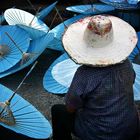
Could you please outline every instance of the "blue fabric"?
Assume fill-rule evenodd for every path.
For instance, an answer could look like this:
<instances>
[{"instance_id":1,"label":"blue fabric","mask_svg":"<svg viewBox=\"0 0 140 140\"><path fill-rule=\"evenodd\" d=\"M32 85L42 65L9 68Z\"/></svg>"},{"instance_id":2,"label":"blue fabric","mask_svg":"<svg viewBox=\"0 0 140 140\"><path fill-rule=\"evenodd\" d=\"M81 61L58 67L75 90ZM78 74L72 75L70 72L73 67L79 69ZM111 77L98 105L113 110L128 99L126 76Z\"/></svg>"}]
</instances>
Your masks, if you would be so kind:
<instances>
[{"instance_id":1,"label":"blue fabric","mask_svg":"<svg viewBox=\"0 0 140 140\"><path fill-rule=\"evenodd\" d=\"M115 10L116 9L112 6L104 4L94 4L92 5L79 5L67 7L66 10L82 14L88 14L86 15L91 14L92 14L92 15L104 13ZM94 8L96 9L93 9Z\"/></svg>"},{"instance_id":2,"label":"blue fabric","mask_svg":"<svg viewBox=\"0 0 140 140\"><path fill-rule=\"evenodd\" d=\"M129 1L129 4L127 1L121 2L117 0L99 0L102 2L113 6L117 9L131 10L134 9L140 9L140 5L135 3L135 4L131 2L130 1L130 0Z\"/></svg>"},{"instance_id":3,"label":"blue fabric","mask_svg":"<svg viewBox=\"0 0 140 140\"><path fill-rule=\"evenodd\" d=\"M137 131L138 117L135 107L134 103L133 90L133 85L135 77L134 71L130 62L127 59L124 63L102 68L83 66L79 67L74 77L71 85L69 89L68 94L66 94L66 104L72 108L77 109L75 121L75 131L78 136L83 140L125 140L131 138L133 139L136 131Z\"/></svg>"}]
</instances>

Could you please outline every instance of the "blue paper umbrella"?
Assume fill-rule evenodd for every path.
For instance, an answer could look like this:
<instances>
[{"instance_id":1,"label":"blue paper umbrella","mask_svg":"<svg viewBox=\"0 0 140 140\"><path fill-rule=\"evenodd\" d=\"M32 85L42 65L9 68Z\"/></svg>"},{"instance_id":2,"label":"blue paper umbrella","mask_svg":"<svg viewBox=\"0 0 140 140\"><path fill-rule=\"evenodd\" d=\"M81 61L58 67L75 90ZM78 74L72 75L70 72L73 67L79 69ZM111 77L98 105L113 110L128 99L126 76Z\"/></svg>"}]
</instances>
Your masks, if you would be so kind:
<instances>
[{"instance_id":1,"label":"blue paper umbrella","mask_svg":"<svg viewBox=\"0 0 140 140\"><path fill-rule=\"evenodd\" d=\"M3 15L0 15L0 26L5 20L5 19Z\"/></svg>"},{"instance_id":2,"label":"blue paper umbrella","mask_svg":"<svg viewBox=\"0 0 140 140\"><path fill-rule=\"evenodd\" d=\"M76 71L79 66L79 65L75 63L75 62L70 59L66 53L64 53L64 54L60 56L60 57L56 59L46 72L43 79L43 85L46 90L51 93L58 94L62 94L66 93L70 85L74 75Z\"/></svg>"},{"instance_id":3,"label":"blue paper umbrella","mask_svg":"<svg viewBox=\"0 0 140 140\"><path fill-rule=\"evenodd\" d=\"M80 65L77 64L70 59L66 53L65 53L62 55L57 59L54 62L49 68L46 72L43 79L43 85L46 90L51 93L60 94L66 93L67 92L72 80L75 73L77 69ZM134 91L134 99L136 100L140 100L140 65L136 64L133 63L133 66L136 73L136 79L133 87Z\"/></svg>"},{"instance_id":4,"label":"blue paper umbrella","mask_svg":"<svg viewBox=\"0 0 140 140\"><path fill-rule=\"evenodd\" d=\"M129 1L123 0L99 0L102 2L115 7L117 9L122 9L126 10L131 9L139 9L140 7L137 3L138 3L138 0L137 1L135 0L127 0Z\"/></svg>"},{"instance_id":5,"label":"blue paper umbrella","mask_svg":"<svg viewBox=\"0 0 140 140\"><path fill-rule=\"evenodd\" d=\"M81 20L80 19L85 17L87 15L80 15L73 17L65 21L65 22L58 25L54 28L51 30L49 31L54 34L54 39L48 44L47 48L54 49L52 50L64 51L64 48L62 47L62 43L61 39L64 32L67 27L68 26L73 23L77 21L77 20Z\"/></svg>"},{"instance_id":6,"label":"blue paper umbrella","mask_svg":"<svg viewBox=\"0 0 140 140\"><path fill-rule=\"evenodd\" d=\"M23 30L16 26L10 26L6 25L8 26L0 26L0 72L3 72L7 70L12 67L20 61L22 57L21 51L26 52L29 46L30 40L29 35ZM11 36L12 40L8 37L8 35ZM20 51L17 47L17 45L20 49Z\"/></svg>"},{"instance_id":7,"label":"blue paper umbrella","mask_svg":"<svg viewBox=\"0 0 140 140\"><path fill-rule=\"evenodd\" d=\"M15 65L15 66L8 70L4 72L0 73L0 78L4 77L5 76L9 75L18 71L28 66L34 62L41 54L46 48L48 43L53 39L53 35L52 33L48 33L47 35L42 36L42 37L35 40L32 40L30 44L30 46L27 52L29 55L29 57L27 61L21 65L21 63L20 62Z\"/></svg>"},{"instance_id":8,"label":"blue paper umbrella","mask_svg":"<svg viewBox=\"0 0 140 140\"><path fill-rule=\"evenodd\" d=\"M115 8L109 5L101 4L93 4L91 5L80 5L67 7L66 10L78 13L85 14L98 14L107 12L115 10L113 9Z\"/></svg>"},{"instance_id":9,"label":"blue paper umbrella","mask_svg":"<svg viewBox=\"0 0 140 140\"><path fill-rule=\"evenodd\" d=\"M137 44L133 51L129 56L129 58L132 62L140 64L140 32L137 32L138 40Z\"/></svg>"},{"instance_id":10,"label":"blue paper umbrella","mask_svg":"<svg viewBox=\"0 0 140 140\"><path fill-rule=\"evenodd\" d=\"M50 137L50 136L52 132L52 128L50 124L46 118L32 105L20 96L16 94L15 95L11 101L10 105L6 110L8 114L6 119L12 121L16 122L13 124L8 125L6 122L5 124L2 117L0 117L0 125L1 125L6 128L14 131L14 132L22 134L32 138L43 139ZM13 91L7 88L2 85L0 85L0 103L1 105L13 95ZM6 118L6 112L2 112L2 108L0 108L0 115L5 114L4 118L5 116Z\"/></svg>"},{"instance_id":11,"label":"blue paper umbrella","mask_svg":"<svg viewBox=\"0 0 140 140\"><path fill-rule=\"evenodd\" d=\"M136 77L135 82L133 86L134 90L134 99L136 100L140 100L140 65L136 64L133 63L133 67L136 74Z\"/></svg>"},{"instance_id":12,"label":"blue paper umbrella","mask_svg":"<svg viewBox=\"0 0 140 140\"><path fill-rule=\"evenodd\" d=\"M28 26L22 25L21 24L19 25L20 24L16 25L28 32L29 35L32 40L38 39L39 38L46 34L46 32L33 28L32 28Z\"/></svg>"},{"instance_id":13,"label":"blue paper umbrella","mask_svg":"<svg viewBox=\"0 0 140 140\"><path fill-rule=\"evenodd\" d=\"M57 1L53 3L42 10L37 14L37 17L42 20L44 20L47 15L51 12L56 5L57 3Z\"/></svg>"},{"instance_id":14,"label":"blue paper umbrella","mask_svg":"<svg viewBox=\"0 0 140 140\"><path fill-rule=\"evenodd\" d=\"M4 16L9 25L14 25L19 24L29 26L29 27L34 28L40 30L44 32L48 32L48 27L45 23L40 20L34 15L33 15L30 13L19 9L13 8L9 8L11 9L7 9L4 13Z\"/></svg>"}]
</instances>

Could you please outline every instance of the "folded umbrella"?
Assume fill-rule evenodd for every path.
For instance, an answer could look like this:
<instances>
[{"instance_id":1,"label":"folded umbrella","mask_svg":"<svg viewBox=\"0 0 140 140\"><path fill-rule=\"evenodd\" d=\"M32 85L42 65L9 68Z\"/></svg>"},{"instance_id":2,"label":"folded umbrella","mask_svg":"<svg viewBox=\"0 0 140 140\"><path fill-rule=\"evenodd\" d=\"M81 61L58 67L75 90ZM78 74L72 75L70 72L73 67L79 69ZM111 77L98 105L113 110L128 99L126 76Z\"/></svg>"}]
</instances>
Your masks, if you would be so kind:
<instances>
[{"instance_id":1,"label":"folded umbrella","mask_svg":"<svg viewBox=\"0 0 140 140\"><path fill-rule=\"evenodd\" d=\"M85 14L90 14L94 15L95 14L99 14L109 12L114 10L116 9L112 6L104 4L92 4L90 5L82 5L70 6L66 8L66 10L71 11L76 13Z\"/></svg>"},{"instance_id":2,"label":"folded umbrella","mask_svg":"<svg viewBox=\"0 0 140 140\"><path fill-rule=\"evenodd\" d=\"M44 8L43 7L43 11L42 9L39 13L38 11L37 17L42 20L44 20L47 15L51 12L56 5L57 3L57 1L48 6Z\"/></svg>"}]
</instances>

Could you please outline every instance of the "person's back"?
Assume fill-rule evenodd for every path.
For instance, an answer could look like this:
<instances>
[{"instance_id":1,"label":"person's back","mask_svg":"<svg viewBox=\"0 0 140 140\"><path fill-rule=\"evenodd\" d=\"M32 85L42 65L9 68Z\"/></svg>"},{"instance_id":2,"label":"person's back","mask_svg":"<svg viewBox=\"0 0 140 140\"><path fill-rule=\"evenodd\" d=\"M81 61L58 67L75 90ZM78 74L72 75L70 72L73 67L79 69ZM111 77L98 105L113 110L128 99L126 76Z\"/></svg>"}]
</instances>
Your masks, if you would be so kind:
<instances>
[{"instance_id":1,"label":"person's back","mask_svg":"<svg viewBox=\"0 0 140 140\"><path fill-rule=\"evenodd\" d=\"M53 136L54 140L64 139L67 140L72 140L71 136L71 132L73 132L82 140L134 140L137 133L139 124L138 119L138 115L136 111L134 103L133 90L133 84L135 79L135 75L131 64L127 58L136 46L137 42L137 38L136 31L126 22L116 17L109 15L95 15L97 16L83 18L76 22L70 25L64 34L62 39L63 45L65 49L72 59L77 63L84 65L79 68L75 74L65 99L66 104L62 106L55 106L52 108ZM57 128L61 126L61 130Z\"/></svg>"},{"instance_id":2,"label":"person's back","mask_svg":"<svg viewBox=\"0 0 140 140\"><path fill-rule=\"evenodd\" d=\"M138 127L138 116L135 108L133 94L133 84L135 77L133 69L131 65L127 59L124 63L111 66L103 68L98 68L85 66L81 66L76 73L71 87L69 92L73 92L73 88L75 89L76 86L80 86L75 79L78 79L78 83L82 82L82 87L77 87L81 89L77 93L82 99L83 103L76 115L75 128L76 133L84 140L94 140L98 139L105 140L131 140L135 137Z\"/></svg>"}]
</instances>

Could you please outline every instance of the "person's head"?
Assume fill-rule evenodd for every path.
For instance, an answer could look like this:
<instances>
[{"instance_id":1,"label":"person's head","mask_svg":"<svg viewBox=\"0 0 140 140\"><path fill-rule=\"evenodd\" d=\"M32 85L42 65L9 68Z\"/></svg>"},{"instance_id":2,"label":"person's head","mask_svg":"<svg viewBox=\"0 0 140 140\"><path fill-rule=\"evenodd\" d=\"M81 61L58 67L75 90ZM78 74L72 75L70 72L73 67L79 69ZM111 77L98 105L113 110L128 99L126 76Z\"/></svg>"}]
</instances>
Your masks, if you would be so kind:
<instances>
[{"instance_id":1,"label":"person's head","mask_svg":"<svg viewBox=\"0 0 140 140\"><path fill-rule=\"evenodd\" d=\"M108 15L98 15L91 17L87 17L76 22L70 25L64 34L62 40L64 48L70 56L76 63L81 64L95 66L101 66L105 67L106 66L115 64L120 63L126 59L130 54L133 50L137 42L137 36L135 31L131 25L121 19L120 18Z\"/></svg>"}]
</instances>

